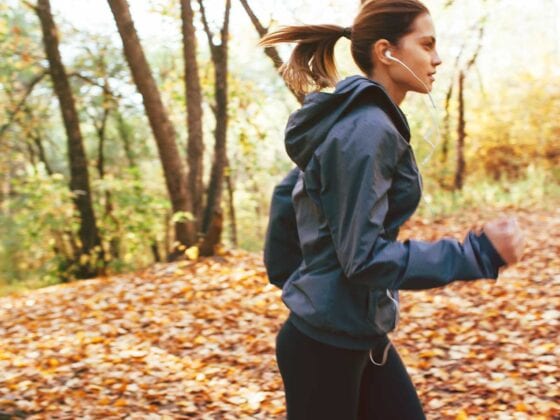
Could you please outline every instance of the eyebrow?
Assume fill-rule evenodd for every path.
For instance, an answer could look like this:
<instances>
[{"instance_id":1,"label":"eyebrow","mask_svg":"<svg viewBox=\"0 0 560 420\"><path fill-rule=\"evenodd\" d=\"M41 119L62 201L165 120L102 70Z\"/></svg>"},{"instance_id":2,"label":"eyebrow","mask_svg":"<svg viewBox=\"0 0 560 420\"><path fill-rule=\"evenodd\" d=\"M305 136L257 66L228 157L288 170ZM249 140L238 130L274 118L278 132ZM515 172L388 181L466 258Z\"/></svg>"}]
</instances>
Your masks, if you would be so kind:
<instances>
[{"instance_id":1,"label":"eyebrow","mask_svg":"<svg viewBox=\"0 0 560 420\"><path fill-rule=\"evenodd\" d=\"M427 39L428 39L433 43L435 44L436 42L436 40L434 36L424 36L419 38L422 40Z\"/></svg>"}]
</instances>

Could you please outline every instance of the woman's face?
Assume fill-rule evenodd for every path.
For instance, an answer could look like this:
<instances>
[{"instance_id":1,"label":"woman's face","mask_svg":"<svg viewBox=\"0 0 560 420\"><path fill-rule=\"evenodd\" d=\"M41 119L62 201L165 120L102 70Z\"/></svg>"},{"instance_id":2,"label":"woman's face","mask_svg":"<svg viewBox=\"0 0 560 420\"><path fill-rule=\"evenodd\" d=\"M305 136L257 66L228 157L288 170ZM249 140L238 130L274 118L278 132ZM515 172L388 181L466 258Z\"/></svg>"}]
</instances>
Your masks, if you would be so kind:
<instances>
[{"instance_id":1,"label":"woman's face","mask_svg":"<svg viewBox=\"0 0 560 420\"><path fill-rule=\"evenodd\" d=\"M397 46L390 48L392 56L400 60L410 68L418 78L414 77L402 64L393 61L393 65L389 66L388 71L393 83L405 92L412 91L426 93L432 90L432 85L435 79L436 67L442 63L436 49L436 40L435 31L432 19L429 14L425 13L418 16L413 22L412 31L400 39Z\"/></svg>"}]
</instances>

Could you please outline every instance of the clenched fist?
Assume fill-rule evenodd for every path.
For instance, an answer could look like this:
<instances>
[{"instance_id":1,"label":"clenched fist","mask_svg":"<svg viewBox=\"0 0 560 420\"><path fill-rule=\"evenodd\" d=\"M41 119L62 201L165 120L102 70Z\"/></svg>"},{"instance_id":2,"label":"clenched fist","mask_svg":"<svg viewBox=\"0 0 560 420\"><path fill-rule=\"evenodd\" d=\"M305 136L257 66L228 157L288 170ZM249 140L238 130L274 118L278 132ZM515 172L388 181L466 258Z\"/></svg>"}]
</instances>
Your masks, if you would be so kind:
<instances>
[{"instance_id":1,"label":"clenched fist","mask_svg":"<svg viewBox=\"0 0 560 420\"><path fill-rule=\"evenodd\" d=\"M483 229L484 232L508 266L519 261L522 255L525 241L524 236L519 227L516 218L509 217L490 221L484 224Z\"/></svg>"}]
</instances>

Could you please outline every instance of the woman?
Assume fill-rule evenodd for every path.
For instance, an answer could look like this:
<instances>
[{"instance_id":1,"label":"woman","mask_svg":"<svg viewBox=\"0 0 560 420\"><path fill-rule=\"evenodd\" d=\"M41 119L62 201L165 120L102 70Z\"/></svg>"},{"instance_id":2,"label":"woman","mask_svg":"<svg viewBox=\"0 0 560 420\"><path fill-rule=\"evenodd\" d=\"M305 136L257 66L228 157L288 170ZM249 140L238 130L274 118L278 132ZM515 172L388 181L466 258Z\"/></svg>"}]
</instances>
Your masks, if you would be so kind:
<instances>
[{"instance_id":1,"label":"woman","mask_svg":"<svg viewBox=\"0 0 560 420\"><path fill-rule=\"evenodd\" d=\"M351 28L328 25L286 27L263 38L260 43L265 46L283 42L298 42L289 61L282 69L284 78L295 92L302 93L337 85L333 93L313 92L308 94L301 109L291 115L286 128L286 150L297 166L274 190L265 248L265 261L270 281L283 289L282 298L291 311L277 337L277 360L284 384L289 419L421 419L425 417L415 389L397 352L386 336L398 323L398 289L425 289L444 286L455 280L496 279L500 267L514 263L521 257L522 236L514 220L504 219L486 223L481 232L470 231L462 243L450 238L431 243L413 240L402 242L397 240L399 228L415 211L421 196L421 180L410 143L410 131L406 118L399 107L409 90L428 94L441 61L437 53L434 28L428 9L417 0L372 0L363 4ZM352 57L365 76L353 76L338 82L333 56L334 44L342 37L350 38Z\"/></svg>"}]
</instances>

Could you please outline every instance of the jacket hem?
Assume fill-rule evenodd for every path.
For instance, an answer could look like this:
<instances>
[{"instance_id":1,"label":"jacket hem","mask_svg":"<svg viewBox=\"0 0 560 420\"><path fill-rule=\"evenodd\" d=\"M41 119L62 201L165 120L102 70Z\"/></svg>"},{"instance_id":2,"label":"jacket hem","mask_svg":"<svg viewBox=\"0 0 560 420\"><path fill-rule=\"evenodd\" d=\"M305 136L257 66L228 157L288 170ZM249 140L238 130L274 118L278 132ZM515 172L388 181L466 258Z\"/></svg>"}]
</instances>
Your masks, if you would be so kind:
<instances>
[{"instance_id":1,"label":"jacket hem","mask_svg":"<svg viewBox=\"0 0 560 420\"><path fill-rule=\"evenodd\" d=\"M300 332L319 342L336 347L352 350L367 350L384 346L389 340L387 335L381 335L361 337L356 337L343 333L338 333L331 331L327 331L314 327L298 316L291 310L288 319Z\"/></svg>"}]
</instances>

